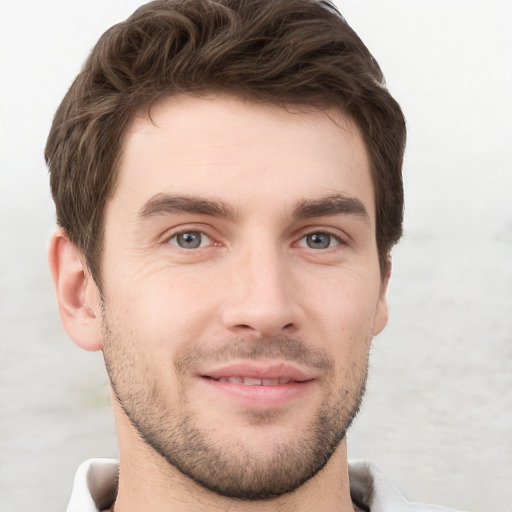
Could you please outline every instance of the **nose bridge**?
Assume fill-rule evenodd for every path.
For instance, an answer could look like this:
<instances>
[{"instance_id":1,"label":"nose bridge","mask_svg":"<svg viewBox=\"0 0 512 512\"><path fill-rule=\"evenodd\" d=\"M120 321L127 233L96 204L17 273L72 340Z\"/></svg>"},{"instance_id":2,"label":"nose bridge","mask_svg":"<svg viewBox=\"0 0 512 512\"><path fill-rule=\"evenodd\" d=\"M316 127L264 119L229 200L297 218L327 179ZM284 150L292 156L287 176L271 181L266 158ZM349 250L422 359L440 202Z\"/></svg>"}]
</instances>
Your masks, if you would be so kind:
<instances>
[{"instance_id":1,"label":"nose bridge","mask_svg":"<svg viewBox=\"0 0 512 512\"><path fill-rule=\"evenodd\" d=\"M247 250L244 256L240 273L247 272L249 288L257 299L260 294L266 295L267 300L275 299L276 300L284 298L285 292L285 283L287 280L287 270L282 262L282 258L277 248L268 244L264 247L252 247Z\"/></svg>"},{"instance_id":2,"label":"nose bridge","mask_svg":"<svg viewBox=\"0 0 512 512\"><path fill-rule=\"evenodd\" d=\"M283 330L292 331L298 327L300 314L291 270L287 265L285 256L279 249L279 245L274 241L260 238L252 243L248 243L234 256L232 282L228 284L230 289L228 302L224 314L225 325L232 330L241 331L248 331L261 336L275 336Z\"/></svg>"}]
</instances>

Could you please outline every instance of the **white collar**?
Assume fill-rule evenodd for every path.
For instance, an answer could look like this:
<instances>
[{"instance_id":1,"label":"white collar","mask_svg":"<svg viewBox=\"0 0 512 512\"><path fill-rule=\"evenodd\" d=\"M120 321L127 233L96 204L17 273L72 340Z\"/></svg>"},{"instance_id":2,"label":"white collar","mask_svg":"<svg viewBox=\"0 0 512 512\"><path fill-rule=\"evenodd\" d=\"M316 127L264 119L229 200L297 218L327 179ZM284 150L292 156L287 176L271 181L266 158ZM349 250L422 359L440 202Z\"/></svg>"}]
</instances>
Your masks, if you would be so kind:
<instances>
[{"instance_id":1,"label":"white collar","mask_svg":"<svg viewBox=\"0 0 512 512\"><path fill-rule=\"evenodd\" d=\"M80 465L76 473L73 486L72 494L68 505L67 512L98 512L111 506L116 494L117 490L119 463L117 459L96 458L87 460Z\"/></svg>"},{"instance_id":2,"label":"white collar","mask_svg":"<svg viewBox=\"0 0 512 512\"><path fill-rule=\"evenodd\" d=\"M352 499L361 507L365 507L373 512L457 512L452 509L409 502L405 499L383 471L376 465L364 460L357 460L349 463L350 486ZM118 461L114 459L90 459L81 464L77 471L74 482L72 495L66 512L99 512L110 507L113 503L117 489L119 465Z\"/></svg>"}]
</instances>

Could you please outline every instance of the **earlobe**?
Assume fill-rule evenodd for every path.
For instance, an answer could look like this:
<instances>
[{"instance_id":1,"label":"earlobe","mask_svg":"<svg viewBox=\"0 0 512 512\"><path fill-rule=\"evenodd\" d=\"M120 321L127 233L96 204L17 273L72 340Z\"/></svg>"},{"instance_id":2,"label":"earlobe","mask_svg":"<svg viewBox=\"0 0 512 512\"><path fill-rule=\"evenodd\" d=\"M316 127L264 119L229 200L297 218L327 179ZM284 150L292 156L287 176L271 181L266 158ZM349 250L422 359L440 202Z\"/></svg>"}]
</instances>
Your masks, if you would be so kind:
<instances>
[{"instance_id":1,"label":"earlobe","mask_svg":"<svg viewBox=\"0 0 512 512\"><path fill-rule=\"evenodd\" d=\"M101 320L100 297L99 291L91 275L82 262L79 251L70 241L63 229L58 228L51 238L48 255L50 270L57 297L62 323L67 333L77 345L86 350L93 351L101 350L102 346L101 333Z\"/></svg>"},{"instance_id":2,"label":"earlobe","mask_svg":"<svg viewBox=\"0 0 512 512\"><path fill-rule=\"evenodd\" d=\"M387 324L388 320L387 289L389 281L391 274L392 266L391 259L387 258L386 267L381 282L381 287L380 292L375 318L373 336L375 336L383 330Z\"/></svg>"}]
</instances>

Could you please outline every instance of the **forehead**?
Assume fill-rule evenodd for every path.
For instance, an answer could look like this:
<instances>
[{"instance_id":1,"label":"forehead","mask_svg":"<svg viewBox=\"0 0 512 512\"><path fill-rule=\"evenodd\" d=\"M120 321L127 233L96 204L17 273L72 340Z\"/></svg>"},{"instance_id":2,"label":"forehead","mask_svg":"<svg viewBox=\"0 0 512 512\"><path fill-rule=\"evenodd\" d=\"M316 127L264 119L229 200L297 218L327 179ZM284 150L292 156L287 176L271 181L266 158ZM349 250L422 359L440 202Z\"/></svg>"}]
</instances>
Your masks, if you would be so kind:
<instances>
[{"instance_id":1,"label":"forehead","mask_svg":"<svg viewBox=\"0 0 512 512\"><path fill-rule=\"evenodd\" d=\"M199 98L182 95L165 99L154 106L149 113L140 113L134 120L125 138L118 182L113 201L125 203L127 208L139 206L156 194L167 193L216 197L233 204L235 208L261 207L275 201L284 206L303 199L315 199L339 193L357 197L364 203L372 219L374 215L373 192L369 161L364 143L357 127L351 119L334 109L322 111L296 107L288 109L246 101L232 97L215 96Z\"/></svg>"}]
</instances>

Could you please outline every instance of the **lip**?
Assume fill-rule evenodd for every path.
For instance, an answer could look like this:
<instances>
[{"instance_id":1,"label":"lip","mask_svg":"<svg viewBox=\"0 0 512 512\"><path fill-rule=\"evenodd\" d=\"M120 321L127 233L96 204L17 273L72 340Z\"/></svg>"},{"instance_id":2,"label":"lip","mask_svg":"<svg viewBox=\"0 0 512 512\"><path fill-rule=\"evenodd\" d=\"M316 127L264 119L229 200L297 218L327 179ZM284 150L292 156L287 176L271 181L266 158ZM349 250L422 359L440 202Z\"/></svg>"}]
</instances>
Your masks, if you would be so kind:
<instances>
[{"instance_id":1,"label":"lip","mask_svg":"<svg viewBox=\"0 0 512 512\"><path fill-rule=\"evenodd\" d=\"M208 377L214 379L219 379L225 377L239 376L260 379L280 379L299 382L303 382L313 379L314 375L291 364L284 362L267 364L263 363L254 363L234 363L222 366L217 368L213 368L201 373L201 377Z\"/></svg>"},{"instance_id":2,"label":"lip","mask_svg":"<svg viewBox=\"0 0 512 512\"><path fill-rule=\"evenodd\" d=\"M311 390L316 381L315 375L308 371L285 362L268 364L251 362L249 363L236 363L210 369L200 373L198 377L203 385L216 395L216 399L224 399L249 409L265 409L281 407L298 399ZM280 384L258 384L252 385L224 380L231 377L240 377L244 378L285 382Z\"/></svg>"}]
</instances>

